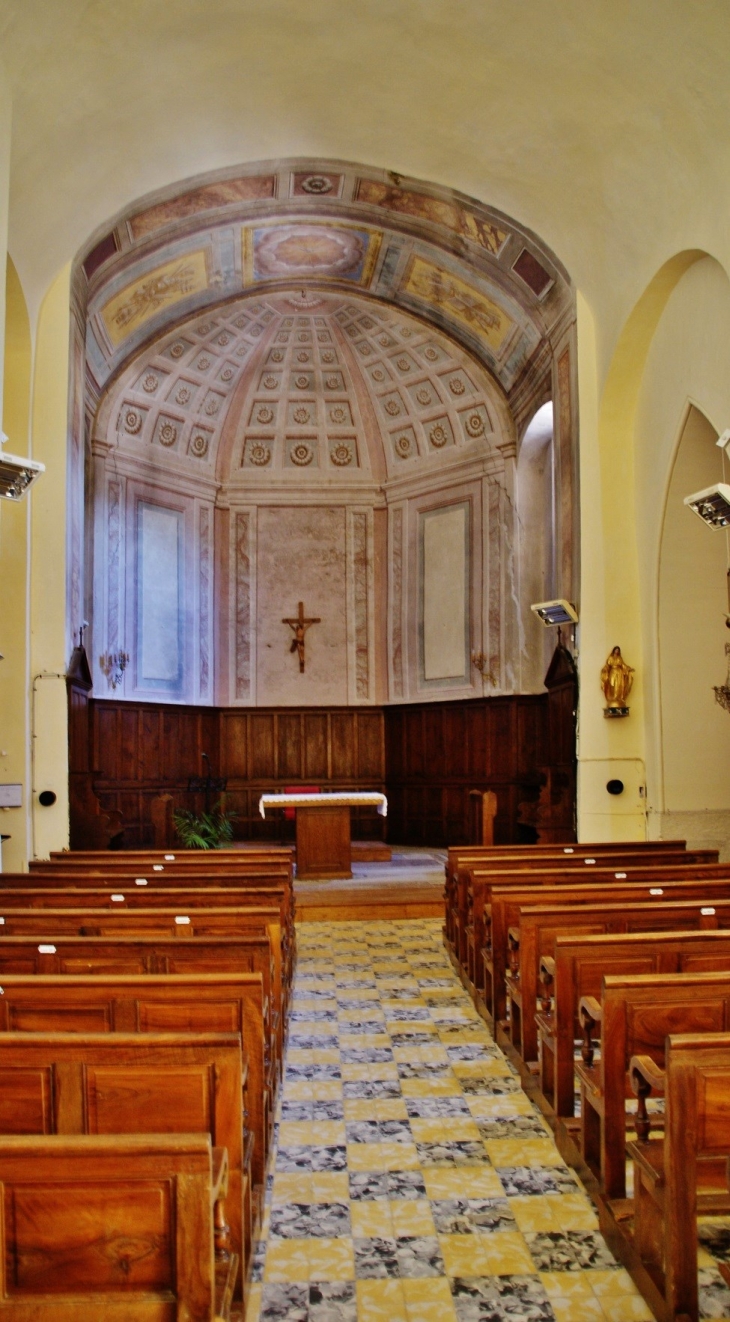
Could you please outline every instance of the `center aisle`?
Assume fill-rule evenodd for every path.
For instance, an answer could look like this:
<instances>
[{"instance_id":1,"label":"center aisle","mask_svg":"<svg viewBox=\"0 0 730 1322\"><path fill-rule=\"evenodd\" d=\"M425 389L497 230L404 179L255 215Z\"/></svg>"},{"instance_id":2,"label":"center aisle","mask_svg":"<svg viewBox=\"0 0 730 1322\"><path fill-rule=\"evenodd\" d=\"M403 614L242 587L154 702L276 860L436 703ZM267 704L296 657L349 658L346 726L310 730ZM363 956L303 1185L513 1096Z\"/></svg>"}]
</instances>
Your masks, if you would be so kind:
<instances>
[{"instance_id":1,"label":"center aisle","mask_svg":"<svg viewBox=\"0 0 730 1322\"><path fill-rule=\"evenodd\" d=\"M560 1156L549 1131L454 974L443 946L439 920L313 923L298 926L299 953L276 1147L273 1153L263 1237L257 1251L246 1322L543 1322L633 1322L653 1317L626 1272L615 1263L599 1231L590 1201Z\"/></svg>"}]
</instances>

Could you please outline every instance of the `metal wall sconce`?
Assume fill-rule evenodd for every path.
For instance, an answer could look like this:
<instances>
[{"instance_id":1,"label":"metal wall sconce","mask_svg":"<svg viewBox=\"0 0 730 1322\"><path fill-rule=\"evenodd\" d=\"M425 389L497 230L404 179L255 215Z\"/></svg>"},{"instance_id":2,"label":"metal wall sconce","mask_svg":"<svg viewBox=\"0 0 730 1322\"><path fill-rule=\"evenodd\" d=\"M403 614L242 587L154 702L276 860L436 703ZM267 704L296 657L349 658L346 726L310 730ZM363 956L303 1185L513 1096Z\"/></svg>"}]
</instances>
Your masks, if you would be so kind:
<instances>
[{"instance_id":1,"label":"metal wall sconce","mask_svg":"<svg viewBox=\"0 0 730 1322\"><path fill-rule=\"evenodd\" d=\"M124 672L130 661L130 655L122 651L115 653L106 653L99 656L99 664L102 671L105 675L111 688L115 689L121 684Z\"/></svg>"}]
</instances>

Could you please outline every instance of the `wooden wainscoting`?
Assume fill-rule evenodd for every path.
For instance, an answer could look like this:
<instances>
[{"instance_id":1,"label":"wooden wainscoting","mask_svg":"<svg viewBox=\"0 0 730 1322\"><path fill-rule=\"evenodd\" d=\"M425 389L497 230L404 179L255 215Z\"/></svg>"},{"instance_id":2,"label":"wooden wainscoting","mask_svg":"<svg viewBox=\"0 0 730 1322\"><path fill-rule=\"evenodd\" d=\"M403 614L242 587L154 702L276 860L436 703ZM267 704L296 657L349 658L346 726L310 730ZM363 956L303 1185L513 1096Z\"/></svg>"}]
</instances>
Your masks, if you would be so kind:
<instances>
[{"instance_id":1,"label":"wooden wainscoting","mask_svg":"<svg viewBox=\"0 0 730 1322\"><path fill-rule=\"evenodd\" d=\"M176 807L203 810L204 795L187 792L188 778L206 774L202 754L207 753L213 776L227 779L226 805L238 814L235 830L238 839L294 839L294 825L277 813L263 820L258 809L260 794L299 784L333 790L355 788L385 790L384 723L381 708L223 709L92 699L89 705L92 786L105 812L119 811L124 821L124 845L131 847L153 843L152 800L162 794L170 794ZM353 810L353 835L360 839L383 839L385 820L368 810Z\"/></svg>"},{"instance_id":2,"label":"wooden wainscoting","mask_svg":"<svg viewBox=\"0 0 730 1322\"><path fill-rule=\"evenodd\" d=\"M541 838L550 839L550 822L539 801L559 780L569 785L561 805L561 838L571 838L574 773L574 693L564 686L554 693L426 703L378 708L204 708L90 698L70 701L72 839L76 848L84 846L84 832L98 830L97 815L106 823L123 823L122 846L137 847L154 844L152 801L169 794L175 807L203 810L203 794L187 792L188 778L206 773L202 753L208 754L212 775L227 778L227 803L238 815L235 834L242 839L294 840L294 824L278 814L264 821L257 810L260 793L297 785L333 789L372 789L387 792L390 812L386 820L369 810L353 811L353 837L407 844L440 846L470 842L469 790L493 789L498 797L495 843L535 839L534 821Z\"/></svg>"}]
</instances>

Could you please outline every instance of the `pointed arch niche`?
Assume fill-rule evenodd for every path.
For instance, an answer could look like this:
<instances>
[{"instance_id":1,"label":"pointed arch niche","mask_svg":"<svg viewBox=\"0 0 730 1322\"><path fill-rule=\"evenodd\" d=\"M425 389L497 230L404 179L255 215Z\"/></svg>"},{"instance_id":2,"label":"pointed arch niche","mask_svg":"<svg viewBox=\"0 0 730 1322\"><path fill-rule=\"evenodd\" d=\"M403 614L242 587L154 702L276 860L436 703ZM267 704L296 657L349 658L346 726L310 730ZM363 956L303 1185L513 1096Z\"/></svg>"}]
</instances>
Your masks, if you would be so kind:
<instances>
[{"instance_id":1,"label":"pointed arch niche","mask_svg":"<svg viewBox=\"0 0 730 1322\"><path fill-rule=\"evenodd\" d=\"M530 595L576 597L575 500L574 297L568 276L541 241L498 212L447 190L342 163L289 161L247 166L146 198L95 237L74 269L74 428L84 434L85 467L72 459L70 629L85 618L97 696L217 706L350 706L541 691L545 664L543 632L529 612ZM321 621L307 633L305 670L301 675L284 618L296 614L298 602ZM121 678L99 660L128 655ZM546 431L545 400L555 400L555 420Z\"/></svg>"}]
</instances>

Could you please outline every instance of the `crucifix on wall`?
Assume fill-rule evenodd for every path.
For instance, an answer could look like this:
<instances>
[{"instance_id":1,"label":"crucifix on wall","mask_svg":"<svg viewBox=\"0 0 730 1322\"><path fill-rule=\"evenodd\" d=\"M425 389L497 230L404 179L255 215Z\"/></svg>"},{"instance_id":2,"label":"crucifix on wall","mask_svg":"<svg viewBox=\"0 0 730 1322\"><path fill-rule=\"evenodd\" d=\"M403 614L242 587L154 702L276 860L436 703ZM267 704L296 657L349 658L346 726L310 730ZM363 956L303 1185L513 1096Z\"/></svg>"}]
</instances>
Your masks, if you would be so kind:
<instances>
[{"instance_id":1,"label":"crucifix on wall","mask_svg":"<svg viewBox=\"0 0 730 1322\"><path fill-rule=\"evenodd\" d=\"M286 617L281 620L290 627L294 634L289 653L298 652L300 674L305 672L305 635L308 628L321 621L320 617L305 618L303 601L298 603L298 617Z\"/></svg>"}]
</instances>

